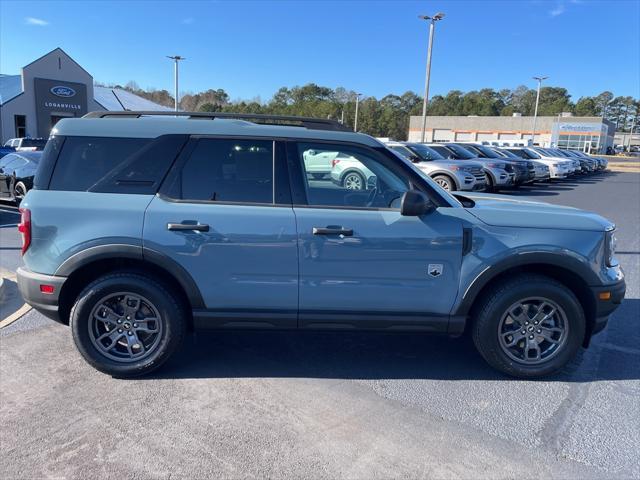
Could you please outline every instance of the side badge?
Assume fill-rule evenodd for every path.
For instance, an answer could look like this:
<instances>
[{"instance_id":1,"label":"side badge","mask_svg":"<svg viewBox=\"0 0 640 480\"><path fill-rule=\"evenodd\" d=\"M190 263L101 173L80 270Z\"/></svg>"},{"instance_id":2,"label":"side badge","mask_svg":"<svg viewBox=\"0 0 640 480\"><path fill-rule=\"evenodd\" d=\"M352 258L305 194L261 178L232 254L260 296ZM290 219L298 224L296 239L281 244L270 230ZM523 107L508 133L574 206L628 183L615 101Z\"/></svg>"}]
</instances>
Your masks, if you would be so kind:
<instances>
[{"instance_id":1,"label":"side badge","mask_svg":"<svg viewBox=\"0 0 640 480\"><path fill-rule=\"evenodd\" d=\"M433 277L437 277L440 276L443 272L443 264L429 264L428 267L428 274Z\"/></svg>"}]
</instances>

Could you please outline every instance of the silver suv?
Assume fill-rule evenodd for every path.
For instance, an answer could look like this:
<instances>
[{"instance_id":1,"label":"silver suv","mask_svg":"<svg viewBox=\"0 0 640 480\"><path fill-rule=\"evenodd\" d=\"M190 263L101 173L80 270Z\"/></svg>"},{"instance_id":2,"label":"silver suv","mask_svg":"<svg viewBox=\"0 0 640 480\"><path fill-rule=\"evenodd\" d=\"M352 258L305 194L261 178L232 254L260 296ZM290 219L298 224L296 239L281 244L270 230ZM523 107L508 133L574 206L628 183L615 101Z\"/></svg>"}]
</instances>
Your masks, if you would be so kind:
<instances>
[{"instance_id":1,"label":"silver suv","mask_svg":"<svg viewBox=\"0 0 640 480\"><path fill-rule=\"evenodd\" d=\"M481 159L464 148L458 145L449 143L447 144L430 144L428 145L445 157L457 161L461 161L472 160L481 163L486 177L488 191L494 191L504 187L512 185L513 181L513 177L506 171L506 161L491 159Z\"/></svg>"},{"instance_id":2,"label":"silver suv","mask_svg":"<svg viewBox=\"0 0 640 480\"><path fill-rule=\"evenodd\" d=\"M486 187L486 180L481 163L470 161L452 161L445 158L432 148L420 143L398 142L386 142L387 147L407 159L415 163L417 167L428 175L439 185L447 191L483 191Z\"/></svg>"}]
</instances>

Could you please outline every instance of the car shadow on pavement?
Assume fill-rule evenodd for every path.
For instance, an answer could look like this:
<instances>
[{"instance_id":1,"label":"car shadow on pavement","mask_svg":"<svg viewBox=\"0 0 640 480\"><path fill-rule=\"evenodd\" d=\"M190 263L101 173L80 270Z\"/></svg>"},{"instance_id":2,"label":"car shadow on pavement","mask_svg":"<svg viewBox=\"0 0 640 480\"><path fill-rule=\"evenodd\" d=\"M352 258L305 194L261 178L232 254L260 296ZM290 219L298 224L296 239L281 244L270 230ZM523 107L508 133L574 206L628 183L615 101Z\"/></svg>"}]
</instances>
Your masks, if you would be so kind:
<instances>
[{"instance_id":1,"label":"car shadow on pavement","mask_svg":"<svg viewBox=\"0 0 640 480\"><path fill-rule=\"evenodd\" d=\"M264 377L358 379L513 380L489 367L480 356L467 336L456 338L414 333L307 332L267 331L201 331L188 337L182 349L161 369L147 378L231 378ZM594 337L591 348L581 349L576 358L560 372L544 381L583 382L603 380L640 379L640 350L626 346L609 346L599 337ZM617 311L617 321L630 322L640 309L640 299L630 299Z\"/></svg>"}]
</instances>

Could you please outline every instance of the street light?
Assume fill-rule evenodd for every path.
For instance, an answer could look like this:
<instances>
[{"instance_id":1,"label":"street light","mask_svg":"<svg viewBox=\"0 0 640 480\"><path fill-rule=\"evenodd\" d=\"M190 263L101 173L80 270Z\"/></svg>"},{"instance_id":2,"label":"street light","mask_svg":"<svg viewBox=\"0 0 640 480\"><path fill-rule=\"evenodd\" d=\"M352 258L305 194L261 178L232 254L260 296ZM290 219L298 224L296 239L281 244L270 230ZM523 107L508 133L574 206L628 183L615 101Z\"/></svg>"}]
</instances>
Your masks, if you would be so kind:
<instances>
[{"instance_id":1,"label":"street light","mask_svg":"<svg viewBox=\"0 0 640 480\"><path fill-rule=\"evenodd\" d=\"M355 115L354 128L354 132L357 132L358 117L359 103L360 96L363 95L360 93L356 93L356 100Z\"/></svg>"},{"instance_id":2,"label":"street light","mask_svg":"<svg viewBox=\"0 0 640 480\"><path fill-rule=\"evenodd\" d=\"M532 131L532 135L531 144L534 145L537 116L539 101L541 86L542 81L547 79L550 77L546 76L544 77L533 77L533 79L537 81L537 91L535 107L534 114Z\"/></svg>"},{"instance_id":3,"label":"street light","mask_svg":"<svg viewBox=\"0 0 640 480\"><path fill-rule=\"evenodd\" d=\"M175 101L175 106L174 108L177 113L179 101L178 96L178 62L187 58L176 55L173 56L167 56L167 58L174 60L174 89L175 93L174 97Z\"/></svg>"},{"instance_id":4,"label":"street light","mask_svg":"<svg viewBox=\"0 0 640 480\"><path fill-rule=\"evenodd\" d=\"M435 22L442 20L446 14L440 12L432 16L423 15L418 17L421 19L428 20L430 24L429 33L428 47L426 71L425 89L423 101L422 123L421 138L421 142L425 142L426 124L426 111L428 100L430 77L432 51Z\"/></svg>"}]
</instances>

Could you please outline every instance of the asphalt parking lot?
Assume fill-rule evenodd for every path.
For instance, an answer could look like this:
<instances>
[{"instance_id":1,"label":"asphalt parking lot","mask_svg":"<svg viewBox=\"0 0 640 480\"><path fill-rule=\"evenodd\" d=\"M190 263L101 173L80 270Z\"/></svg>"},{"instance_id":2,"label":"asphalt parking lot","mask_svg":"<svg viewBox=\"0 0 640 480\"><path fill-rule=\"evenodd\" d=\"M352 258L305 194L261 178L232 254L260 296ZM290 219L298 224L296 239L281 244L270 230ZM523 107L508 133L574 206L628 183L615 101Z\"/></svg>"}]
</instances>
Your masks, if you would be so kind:
<instances>
[{"instance_id":1,"label":"asphalt parking lot","mask_svg":"<svg viewBox=\"0 0 640 480\"><path fill-rule=\"evenodd\" d=\"M627 297L605 331L559 375L541 382L507 379L486 366L469 341L419 335L246 332L200 333L189 339L182 352L153 377L131 381L116 380L92 370L75 351L68 329L32 311L0 331L0 477L5 478L185 478L236 477L385 478L396 477L477 478L552 477L565 478L638 478L640 467L640 173L612 172L513 191L519 196L592 210L613 220L618 226L618 257L627 275ZM16 216L0 206L0 268L11 273L19 264L19 239L14 226Z\"/></svg>"}]
</instances>

